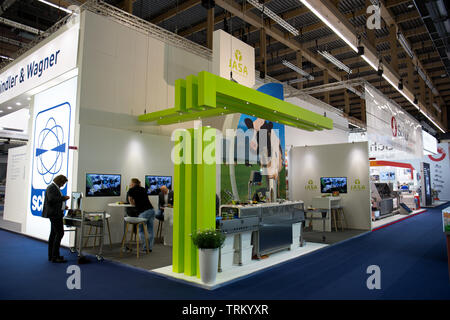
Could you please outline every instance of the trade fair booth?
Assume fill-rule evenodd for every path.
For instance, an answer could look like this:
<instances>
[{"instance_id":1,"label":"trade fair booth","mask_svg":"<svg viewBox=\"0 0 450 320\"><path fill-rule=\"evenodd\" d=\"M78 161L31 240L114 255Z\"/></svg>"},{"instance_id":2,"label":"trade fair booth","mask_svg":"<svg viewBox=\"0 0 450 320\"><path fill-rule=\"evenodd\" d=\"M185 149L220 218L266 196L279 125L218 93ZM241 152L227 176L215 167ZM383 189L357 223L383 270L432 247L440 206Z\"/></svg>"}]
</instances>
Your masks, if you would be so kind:
<instances>
[{"instance_id":1,"label":"trade fair booth","mask_svg":"<svg viewBox=\"0 0 450 320\"><path fill-rule=\"evenodd\" d=\"M371 158L393 160L391 152L383 158L379 152L380 141L349 141L349 122L340 111L304 93L266 77L262 80L255 76L254 48L220 30L214 33L214 47L212 51L102 2L89 2L77 13L67 16L54 27L54 31L1 72L0 104L30 103L29 140L26 146L10 150L8 165L18 170L8 170L4 219L19 224L21 233L46 241L50 230L50 222L41 216L45 190L57 174L68 176L68 183L62 192L72 197L70 208L93 214L95 221L78 232L66 232L62 244L69 248L83 243L87 253L151 270L165 276L212 288L282 262L322 248L330 243L331 234L344 235L334 242L371 230ZM135 253L123 252L123 245L128 185L132 178L140 179L154 208L159 208L158 194L164 184L174 191L174 208L166 208L164 222L154 222L154 232L162 241L155 243L154 252L136 257ZM204 285L200 279L198 251L191 240L192 232L208 228L221 230L227 237L220 253L219 274L215 285ZM95 241L81 240L78 234L102 233L99 256ZM407 142L408 148L422 148L415 131ZM372 136L370 128L379 128L379 124L371 122L369 106L367 135ZM405 128L399 126L398 136L404 138ZM367 87L366 94L380 94ZM382 95L374 101L386 103ZM408 117L409 124L416 129L416 125ZM403 160L410 150L404 150ZM99 220L104 222L99 232Z\"/></svg>"}]
</instances>

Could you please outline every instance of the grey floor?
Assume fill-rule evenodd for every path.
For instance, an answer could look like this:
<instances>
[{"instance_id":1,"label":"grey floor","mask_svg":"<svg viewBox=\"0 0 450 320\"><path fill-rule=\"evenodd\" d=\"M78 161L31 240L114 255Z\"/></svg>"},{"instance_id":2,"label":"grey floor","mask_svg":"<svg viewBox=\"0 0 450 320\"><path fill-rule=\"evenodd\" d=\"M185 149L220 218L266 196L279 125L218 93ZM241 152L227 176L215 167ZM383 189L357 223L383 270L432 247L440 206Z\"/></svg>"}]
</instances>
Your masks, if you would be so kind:
<instances>
[{"instance_id":1,"label":"grey floor","mask_svg":"<svg viewBox=\"0 0 450 320\"><path fill-rule=\"evenodd\" d=\"M103 247L103 257L106 259L122 263L147 270L151 270L171 265L172 263L172 246L165 246L160 243L155 243L152 252L148 254L144 253L140 253L139 260L136 256L136 247L134 244L132 252L124 252L120 258L121 244L113 244L111 249L106 239L106 242ZM351 238L366 232L362 230L358 230L346 229L348 230L341 231L325 232L325 241L322 240L324 233L316 231L304 231L303 235L305 242L310 242L332 244ZM86 253L96 255L98 252L98 247L95 248L88 248L83 251ZM89 245L92 247L92 239Z\"/></svg>"},{"instance_id":2,"label":"grey floor","mask_svg":"<svg viewBox=\"0 0 450 320\"><path fill-rule=\"evenodd\" d=\"M134 251L122 253L124 254L120 258L121 244L113 244L111 249L107 240L106 239L103 249L103 257L106 259L126 264L143 269L151 270L171 265L172 263L172 247L157 243L153 244L153 250L148 254L141 252L138 259L136 255L136 245L132 246ZM98 247L94 248L88 248L83 252L95 255L98 253ZM92 239L90 245L92 247Z\"/></svg>"},{"instance_id":3,"label":"grey floor","mask_svg":"<svg viewBox=\"0 0 450 320\"><path fill-rule=\"evenodd\" d=\"M324 233L320 231L303 231L303 237L305 241L310 242L332 244L346 240L366 232L368 232L364 230L344 229L343 231L339 231L327 232ZM325 236L325 241L323 241L323 236Z\"/></svg>"}]
</instances>

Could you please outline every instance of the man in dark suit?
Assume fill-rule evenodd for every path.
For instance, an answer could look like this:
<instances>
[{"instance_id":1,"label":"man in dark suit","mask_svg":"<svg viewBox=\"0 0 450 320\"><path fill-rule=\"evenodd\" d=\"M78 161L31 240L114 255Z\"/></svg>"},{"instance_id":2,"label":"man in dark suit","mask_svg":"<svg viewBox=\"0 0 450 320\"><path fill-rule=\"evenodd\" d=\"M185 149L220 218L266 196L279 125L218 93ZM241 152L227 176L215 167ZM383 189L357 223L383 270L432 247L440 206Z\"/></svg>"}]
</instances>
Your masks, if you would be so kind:
<instances>
[{"instance_id":1,"label":"man in dark suit","mask_svg":"<svg viewBox=\"0 0 450 320\"><path fill-rule=\"evenodd\" d=\"M173 202L174 196L173 191L168 189L166 186L161 186L161 191L159 195L159 201L158 203L159 209L155 217L160 221L164 221L164 207L173 207Z\"/></svg>"},{"instance_id":2,"label":"man in dark suit","mask_svg":"<svg viewBox=\"0 0 450 320\"><path fill-rule=\"evenodd\" d=\"M48 243L48 260L57 263L68 262L59 254L60 244L64 235L63 216L64 216L63 211L68 208L64 203L71 197L63 195L60 189L65 185L68 180L64 175L58 175L48 187L47 187L45 195L42 217L50 219L51 225L51 230Z\"/></svg>"}]
</instances>

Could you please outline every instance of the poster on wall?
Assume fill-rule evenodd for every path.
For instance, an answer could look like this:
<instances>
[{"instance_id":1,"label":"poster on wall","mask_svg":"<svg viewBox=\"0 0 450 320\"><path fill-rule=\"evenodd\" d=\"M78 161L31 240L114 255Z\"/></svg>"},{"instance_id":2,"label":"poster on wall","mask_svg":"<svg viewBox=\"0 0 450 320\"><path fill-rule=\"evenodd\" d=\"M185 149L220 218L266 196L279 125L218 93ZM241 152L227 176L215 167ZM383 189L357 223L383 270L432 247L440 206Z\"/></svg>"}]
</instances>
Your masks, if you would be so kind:
<instances>
[{"instance_id":1,"label":"poster on wall","mask_svg":"<svg viewBox=\"0 0 450 320\"><path fill-rule=\"evenodd\" d=\"M421 178L422 176L421 185L421 204L425 206L430 206L432 203L432 201L431 178L430 167L429 163L423 162L421 164Z\"/></svg>"},{"instance_id":2,"label":"poster on wall","mask_svg":"<svg viewBox=\"0 0 450 320\"><path fill-rule=\"evenodd\" d=\"M422 128L419 122L392 101L388 99L376 89L369 85L365 85L365 89L367 120L367 133L369 145L369 156L378 160L421 159L423 150L422 145Z\"/></svg>"},{"instance_id":3,"label":"poster on wall","mask_svg":"<svg viewBox=\"0 0 450 320\"><path fill-rule=\"evenodd\" d=\"M237 164L231 163L226 163L222 164L221 173L221 203L228 203L233 199L238 199L244 202L249 200L249 196L253 199L258 200L266 200L266 196L271 188L270 183L276 183L277 193L277 198L286 198L285 136L285 126L275 122L259 118L249 115L242 114L237 125L237 133L241 132L248 139L236 139L234 160ZM283 100L283 89L282 84L270 83L260 87L258 90ZM257 171L261 173L262 178L260 183L252 188L249 195L249 181L253 171ZM224 155L225 162L230 158L226 153L231 151L226 149ZM224 145L231 145L228 141Z\"/></svg>"},{"instance_id":4,"label":"poster on wall","mask_svg":"<svg viewBox=\"0 0 450 320\"><path fill-rule=\"evenodd\" d=\"M431 180L431 185L432 189L436 192L437 196L440 200L450 200L450 159L449 155L450 147L449 143L439 143L437 149L437 153L433 155L426 155L423 160L430 164Z\"/></svg>"},{"instance_id":5,"label":"poster on wall","mask_svg":"<svg viewBox=\"0 0 450 320\"><path fill-rule=\"evenodd\" d=\"M68 182L62 190L63 195L70 195L72 182L73 155L69 147L74 144L74 133L77 85L77 76L34 96L33 109L33 126L31 140L30 175L27 223L27 234L39 238L47 239L50 225L47 218L42 218L42 212L46 188L56 176L62 174L68 178Z\"/></svg>"}]
</instances>

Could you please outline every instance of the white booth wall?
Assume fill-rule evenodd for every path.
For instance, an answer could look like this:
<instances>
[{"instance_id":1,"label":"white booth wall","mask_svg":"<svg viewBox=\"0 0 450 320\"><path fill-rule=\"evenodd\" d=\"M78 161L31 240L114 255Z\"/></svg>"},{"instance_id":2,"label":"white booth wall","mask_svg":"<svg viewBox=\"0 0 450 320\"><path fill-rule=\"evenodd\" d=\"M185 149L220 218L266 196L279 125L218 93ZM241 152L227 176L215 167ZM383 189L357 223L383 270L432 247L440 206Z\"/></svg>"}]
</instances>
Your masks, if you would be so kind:
<instances>
[{"instance_id":1,"label":"white booth wall","mask_svg":"<svg viewBox=\"0 0 450 320\"><path fill-rule=\"evenodd\" d=\"M346 221L349 229L371 230L371 217L369 177L368 142L360 142L358 143L352 143L298 147L293 147L290 152L289 157L289 195L291 200L303 200L305 203L305 208L312 204L313 198L321 196L320 183L320 177L347 177L347 194L340 194L341 200L341 204L344 208ZM322 230L322 222L318 221L313 223L313 230ZM330 231L330 221L327 221L326 231ZM312 187L308 187L310 179L313 182ZM360 180L358 184L356 180Z\"/></svg>"},{"instance_id":2,"label":"white booth wall","mask_svg":"<svg viewBox=\"0 0 450 320\"><path fill-rule=\"evenodd\" d=\"M170 160L172 143L169 137L109 128L105 128L88 125L80 125L80 145L78 153L78 190L85 194L86 186L86 173L98 173L121 174L121 195L117 197L85 197L83 201L83 210L88 211L105 211L111 215L110 223L112 242L117 243L121 242L123 234L123 226L124 208L109 207L108 203L126 200L127 188L131 178L138 178L144 186L146 175L169 175L173 177L173 166ZM155 209L158 205L157 196L150 196L150 200Z\"/></svg>"},{"instance_id":3,"label":"white booth wall","mask_svg":"<svg viewBox=\"0 0 450 320\"><path fill-rule=\"evenodd\" d=\"M288 126L287 125L285 130L286 146L325 145L331 144L346 143L348 142L348 120L341 116L333 112L327 112L327 116L333 120L333 129L331 130L315 131L311 132ZM327 110L323 108L319 105L302 99L297 97L286 98L286 101L303 108L317 113L322 114Z\"/></svg>"},{"instance_id":4,"label":"white booth wall","mask_svg":"<svg viewBox=\"0 0 450 320\"><path fill-rule=\"evenodd\" d=\"M146 175L160 175L173 176L173 165L171 158L173 143L170 139L171 132L178 127L193 127L193 122L185 123L181 125L161 126L143 123L137 120L138 115L168 108L174 106L175 80L203 70L211 71L211 61L169 44L105 17L85 11L81 18L82 33L80 39L81 52L79 94L80 104L79 125L77 190L85 193L86 173L102 173L121 174L121 197L85 197L83 203L84 211L105 211L111 214L110 222L112 242L117 243L122 241L124 208L109 207L108 203L126 200L126 192L131 178L137 178L144 184ZM149 196L154 208L158 207L157 196Z\"/></svg>"}]
</instances>

